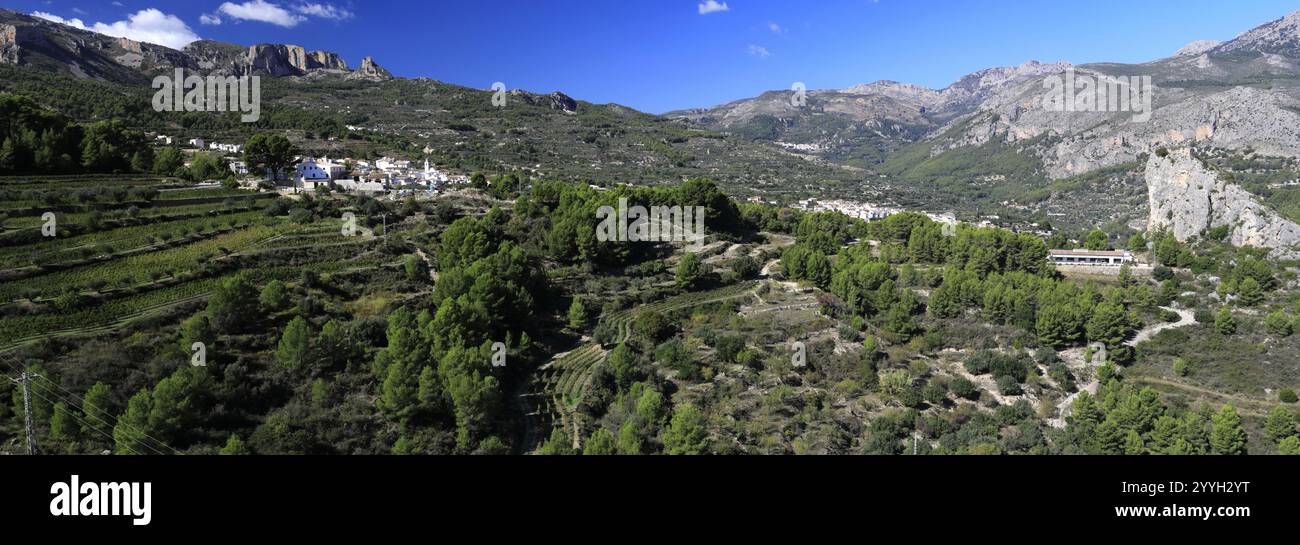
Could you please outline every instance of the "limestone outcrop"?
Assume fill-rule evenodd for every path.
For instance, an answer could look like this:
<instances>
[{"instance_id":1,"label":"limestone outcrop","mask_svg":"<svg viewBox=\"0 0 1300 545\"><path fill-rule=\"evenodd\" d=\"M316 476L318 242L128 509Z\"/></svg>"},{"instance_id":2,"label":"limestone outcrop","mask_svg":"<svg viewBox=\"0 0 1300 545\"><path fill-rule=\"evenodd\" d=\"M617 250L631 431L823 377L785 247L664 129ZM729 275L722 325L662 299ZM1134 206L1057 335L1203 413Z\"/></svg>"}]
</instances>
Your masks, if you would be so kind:
<instances>
[{"instance_id":1,"label":"limestone outcrop","mask_svg":"<svg viewBox=\"0 0 1300 545\"><path fill-rule=\"evenodd\" d=\"M1182 148L1151 154L1146 166L1146 178L1150 203L1149 229L1167 229L1181 241L1202 235L1208 230L1226 226L1229 232L1226 240L1237 246L1249 246L1270 249L1275 258L1300 259L1300 225L1281 217L1257 197L1238 186L1222 180L1218 174L1193 155L1190 149Z\"/></svg>"}]
</instances>

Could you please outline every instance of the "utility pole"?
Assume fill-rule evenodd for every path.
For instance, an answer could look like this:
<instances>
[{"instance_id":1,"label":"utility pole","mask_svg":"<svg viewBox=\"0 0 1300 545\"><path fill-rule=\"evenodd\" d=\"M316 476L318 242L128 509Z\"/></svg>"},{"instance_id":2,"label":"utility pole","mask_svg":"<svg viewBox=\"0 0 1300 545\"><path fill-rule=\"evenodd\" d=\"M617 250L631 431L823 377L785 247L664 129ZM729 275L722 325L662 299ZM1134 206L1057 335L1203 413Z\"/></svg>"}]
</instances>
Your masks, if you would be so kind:
<instances>
[{"instance_id":1,"label":"utility pole","mask_svg":"<svg viewBox=\"0 0 1300 545\"><path fill-rule=\"evenodd\" d=\"M24 371L21 375L19 379L11 379L14 383L22 385L24 402L25 431L29 455L39 455L40 453L36 438L36 432L32 410L29 386L30 381L34 378L40 378L42 375L34 374L30 374Z\"/></svg>"}]
</instances>

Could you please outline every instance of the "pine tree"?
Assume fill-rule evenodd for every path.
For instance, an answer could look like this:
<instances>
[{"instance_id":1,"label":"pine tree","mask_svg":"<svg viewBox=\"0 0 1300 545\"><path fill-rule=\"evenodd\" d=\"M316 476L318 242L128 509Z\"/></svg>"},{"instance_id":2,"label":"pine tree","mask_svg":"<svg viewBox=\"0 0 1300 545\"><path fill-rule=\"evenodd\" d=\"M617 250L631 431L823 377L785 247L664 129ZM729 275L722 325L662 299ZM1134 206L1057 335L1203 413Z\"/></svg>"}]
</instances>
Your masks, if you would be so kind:
<instances>
[{"instance_id":1,"label":"pine tree","mask_svg":"<svg viewBox=\"0 0 1300 545\"><path fill-rule=\"evenodd\" d=\"M641 428L636 419L627 419L620 429L617 444L619 454L626 455L639 455L644 453L645 449L645 442Z\"/></svg>"},{"instance_id":2,"label":"pine tree","mask_svg":"<svg viewBox=\"0 0 1300 545\"><path fill-rule=\"evenodd\" d=\"M300 316L296 316L286 327L279 342L276 354L276 360L283 367L289 369L296 369L306 364L310 354L311 331L308 322Z\"/></svg>"},{"instance_id":3,"label":"pine tree","mask_svg":"<svg viewBox=\"0 0 1300 545\"><path fill-rule=\"evenodd\" d=\"M670 455L699 455L707 453L707 434L704 428L705 422L705 416L698 408L691 404L684 404L676 407L670 424L663 437L665 452Z\"/></svg>"},{"instance_id":4,"label":"pine tree","mask_svg":"<svg viewBox=\"0 0 1300 545\"><path fill-rule=\"evenodd\" d=\"M582 297L574 297L567 314L570 329L579 330L584 328L589 318Z\"/></svg>"},{"instance_id":5,"label":"pine tree","mask_svg":"<svg viewBox=\"0 0 1300 545\"><path fill-rule=\"evenodd\" d=\"M590 456L605 456L617 454L617 449L613 435L606 429L602 427L596 430L588 439L584 446L583 455Z\"/></svg>"},{"instance_id":6,"label":"pine tree","mask_svg":"<svg viewBox=\"0 0 1300 545\"><path fill-rule=\"evenodd\" d=\"M143 388L128 401L127 410L122 416L118 418L113 430L115 444L114 453L119 454L148 454L155 453L148 446L149 415L152 410L152 397L149 389Z\"/></svg>"},{"instance_id":7,"label":"pine tree","mask_svg":"<svg viewBox=\"0 0 1300 545\"><path fill-rule=\"evenodd\" d=\"M1235 334L1237 329L1237 323L1230 309L1226 307L1222 307L1215 317L1215 327L1219 334L1227 336Z\"/></svg>"},{"instance_id":8,"label":"pine tree","mask_svg":"<svg viewBox=\"0 0 1300 545\"><path fill-rule=\"evenodd\" d=\"M82 436L87 443L100 446L108 446L107 440L112 436L114 419L111 404L111 391L109 386L102 382L97 382L85 392L82 403L83 419Z\"/></svg>"},{"instance_id":9,"label":"pine tree","mask_svg":"<svg viewBox=\"0 0 1300 545\"><path fill-rule=\"evenodd\" d=\"M1284 455L1300 455L1300 437L1295 436L1293 435L1282 440L1278 445L1278 453Z\"/></svg>"},{"instance_id":10,"label":"pine tree","mask_svg":"<svg viewBox=\"0 0 1300 545\"><path fill-rule=\"evenodd\" d=\"M1243 455L1247 453L1246 444L1246 433L1242 427L1241 420L1233 405L1229 404L1223 407L1212 419L1211 446L1211 453L1218 455Z\"/></svg>"},{"instance_id":11,"label":"pine tree","mask_svg":"<svg viewBox=\"0 0 1300 545\"><path fill-rule=\"evenodd\" d=\"M247 455L251 454L251 451L237 434L231 434L225 446L219 450L218 455Z\"/></svg>"},{"instance_id":12,"label":"pine tree","mask_svg":"<svg viewBox=\"0 0 1300 545\"><path fill-rule=\"evenodd\" d=\"M1268 437L1275 442L1296 434L1296 423L1294 417L1286 407L1278 406L1272 409L1268 415L1265 427Z\"/></svg>"},{"instance_id":13,"label":"pine tree","mask_svg":"<svg viewBox=\"0 0 1300 545\"><path fill-rule=\"evenodd\" d=\"M1146 449L1145 445L1141 436L1136 430L1129 430L1125 438L1123 449L1125 455L1140 455L1145 453Z\"/></svg>"},{"instance_id":14,"label":"pine tree","mask_svg":"<svg viewBox=\"0 0 1300 545\"><path fill-rule=\"evenodd\" d=\"M1260 283L1251 277L1247 277L1239 283L1237 290L1238 300L1244 306L1251 307L1259 305L1264 299L1264 295Z\"/></svg>"},{"instance_id":15,"label":"pine tree","mask_svg":"<svg viewBox=\"0 0 1300 545\"><path fill-rule=\"evenodd\" d=\"M49 439L56 446L65 452L75 452L80 434L80 428L75 419L75 412L67 406L66 402L59 402L54 404L49 427Z\"/></svg>"}]
</instances>

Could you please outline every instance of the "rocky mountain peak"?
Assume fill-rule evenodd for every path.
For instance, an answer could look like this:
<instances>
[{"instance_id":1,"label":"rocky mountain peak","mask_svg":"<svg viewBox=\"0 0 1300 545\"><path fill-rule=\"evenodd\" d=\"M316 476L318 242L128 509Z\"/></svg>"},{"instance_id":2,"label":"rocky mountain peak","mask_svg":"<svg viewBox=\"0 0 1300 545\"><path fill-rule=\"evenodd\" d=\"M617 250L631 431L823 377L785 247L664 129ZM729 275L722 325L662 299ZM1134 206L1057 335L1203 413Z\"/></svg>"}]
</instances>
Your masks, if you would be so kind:
<instances>
[{"instance_id":1,"label":"rocky mountain peak","mask_svg":"<svg viewBox=\"0 0 1300 545\"><path fill-rule=\"evenodd\" d=\"M1217 54L1224 54L1238 52L1252 52L1281 55L1294 58L1300 57L1300 10L1289 14L1284 17L1257 27L1242 34L1232 40L1218 46L1210 52Z\"/></svg>"},{"instance_id":2,"label":"rocky mountain peak","mask_svg":"<svg viewBox=\"0 0 1300 545\"><path fill-rule=\"evenodd\" d=\"M1175 52L1174 57L1186 57L1197 56L1207 52L1221 45L1224 42L1213 40L1197 40L1186 45Z\"/></svg>"},{"instance_id":3,"label":"rocky mountain peak","mask_svg":"<svg viewBox=\"0 0 1300 545\"><path fill-rule=\"evenodd\" d=\"M393 77L391 73L376 63L371 56L365 56L357 70L348 76L349 79L365 79L378 81L390 79Z\"/></svg>"}]
</instances>

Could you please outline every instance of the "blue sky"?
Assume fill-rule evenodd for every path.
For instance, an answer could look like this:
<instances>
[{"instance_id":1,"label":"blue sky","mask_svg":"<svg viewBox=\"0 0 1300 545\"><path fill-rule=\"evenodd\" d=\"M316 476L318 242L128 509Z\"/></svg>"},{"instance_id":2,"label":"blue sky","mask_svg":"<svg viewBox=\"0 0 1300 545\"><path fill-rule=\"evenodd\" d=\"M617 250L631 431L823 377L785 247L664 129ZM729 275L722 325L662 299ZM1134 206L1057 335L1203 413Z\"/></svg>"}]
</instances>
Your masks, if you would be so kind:
<instances>
[{"instance_id":1,"label":"blue sky","mask_svg":"<svg viewBox=\"0 0 1300 545\"><path fill-rule=\"evenodd\" d=\"M1241 32L1299 9L1300 5L1258 0L1093 0L1087 3L1013 0L535 0L425 0L421 1L213 0L5 0L4 6L30 13L41 12L90 28L177 45L199 37L239 43L291 43L340 53L354 68L366 54L401 77L424 77L485 89L497 81L536 92L562 91L577 98L599 103L615 102L650 112L714 105L803 82L811 89L840 88L887 78L941 89L963 75L987 67L1019 64L1027 60L1086 62L1142 62L1167 56L1186 43L1198 39L1229 39Z\"/></svg>"}]
</instances>

